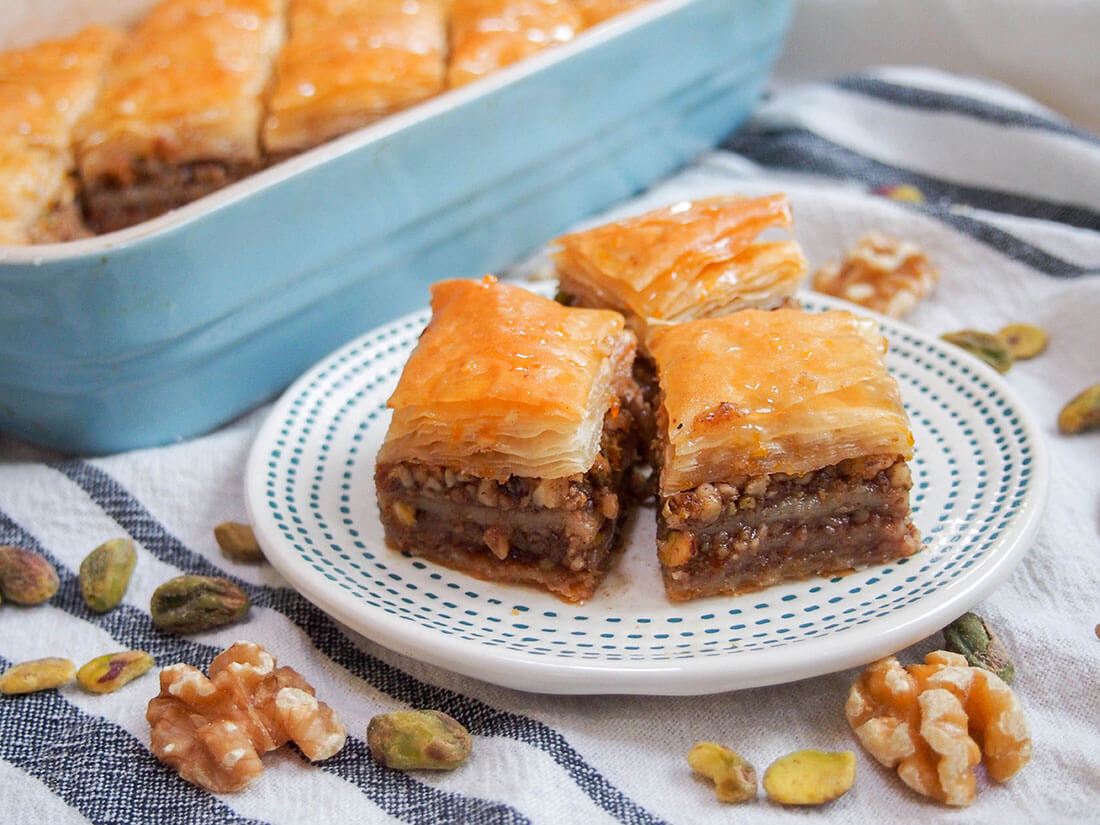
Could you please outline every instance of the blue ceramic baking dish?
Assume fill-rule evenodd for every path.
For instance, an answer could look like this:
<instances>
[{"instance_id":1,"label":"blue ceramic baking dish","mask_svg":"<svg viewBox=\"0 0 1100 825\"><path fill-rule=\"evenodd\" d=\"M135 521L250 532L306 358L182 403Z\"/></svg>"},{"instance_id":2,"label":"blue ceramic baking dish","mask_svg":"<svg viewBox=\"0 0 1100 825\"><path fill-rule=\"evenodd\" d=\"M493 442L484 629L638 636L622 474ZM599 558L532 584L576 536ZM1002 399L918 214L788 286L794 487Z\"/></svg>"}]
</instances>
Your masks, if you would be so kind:
<instances>
[{"instance_id":1,"label":"blue ceramic baking dish","mask_svg":"<svg viewBox=\"0 0 1100 825\"><path fill-rule=\"evenodd\" d=\"M38 247L0 247L0 429L65 451L106 454L201 434L271 397L318 358L366 329L427 303L427 284L442 277L473 275L503 267L583 218L640 190L725 136L744 119L760 96L790 20L790 0L660 0L591 30L574 41L292 159L158 219L98 238Z\"/></svg>"}]
</instances>

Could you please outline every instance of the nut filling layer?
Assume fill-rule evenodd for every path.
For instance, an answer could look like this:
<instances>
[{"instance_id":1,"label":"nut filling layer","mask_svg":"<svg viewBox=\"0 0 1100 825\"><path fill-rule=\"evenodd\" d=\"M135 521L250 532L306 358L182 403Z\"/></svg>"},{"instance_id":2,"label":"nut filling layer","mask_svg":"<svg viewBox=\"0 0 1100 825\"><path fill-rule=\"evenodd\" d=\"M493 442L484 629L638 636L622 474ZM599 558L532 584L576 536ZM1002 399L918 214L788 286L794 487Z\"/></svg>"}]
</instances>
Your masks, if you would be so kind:
<instances>
[{"instance_id":1,"label":"nut filling layer","mask_svg":"<svg viewBox=\"0 0 1100 825\"><path fill-rule=\"evenodd\" d=\"M849 460L798 476L780 473L736 479L728 483L706 484L662 498L658 516L658 548L667 594L675 602L712 595L740 593L768 587L780 581L826 575L909 556L919 549L918 534L909 520L908 493L912 483L907 463L898 456L876 456Z\"/></svg>"},{"instance_id":2,"label":"nut filling layer","mask_svg":"<svg viewBox=\"0 0 1100 825\"><path fill-rule=\"evenodd\" d=\"M562 478L545 479L511 476L504 482L474 476L443 466L406 461L377 465L375 477L381 516L388 543L400 550L421 556L485 580L541 585L569 602L590 599L621 547L619 531L630 508L629 480L639 445L634 417L626 406L616 406L605 417L600 451L589 471Z\"/></svg>"},{"instance_id":3,"label":"nut filling layer","mask_svg":"<svg viewBox=\"0 0 1100 825\"><path fill-rule=\"evenodd\" d=\"M199 161L174 166L162 164L146 159L136 159L131 166L132 179L121 180L105 176L87 184L83 195L88 223L96 232L104 233L124 228L155 217L168 211L182 206L258 171L260 165L249 162L230 162L217 160Z\"/></svg>"}]
</instances>

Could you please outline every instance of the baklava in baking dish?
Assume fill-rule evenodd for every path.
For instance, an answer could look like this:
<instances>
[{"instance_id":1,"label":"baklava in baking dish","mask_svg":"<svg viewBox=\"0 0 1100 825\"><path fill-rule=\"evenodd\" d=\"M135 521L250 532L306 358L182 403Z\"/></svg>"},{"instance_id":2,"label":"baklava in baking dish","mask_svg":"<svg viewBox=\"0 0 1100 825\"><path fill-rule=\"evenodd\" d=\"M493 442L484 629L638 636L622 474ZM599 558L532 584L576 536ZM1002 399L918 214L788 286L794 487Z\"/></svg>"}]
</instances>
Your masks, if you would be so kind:
<instances>
[{"instance_id":1,"label":"baklava in baking dish","mask_svg":"<svg viewBox=\"0 0 1100 825\"><path fill-rule=\"evenodd\" d=\"M163 0L136 26L115 55L96 106L77 128L77 152L88 221L96 231L108 231L134 224L191 201L261 168L260 131L264 92L284 31L284 1L278 0Z\"/></svg>"},{"instance_id":2,"label":"baklava in baking dish","mask_svg":"<svg viewBox=\"0 0 1100 825\"><path fill-rule=\"evenodd\" d=\"M71 38L44 42L31 47L0 53L0 244L28 244L69 240L87 234L75 196L74 161L71 147L73 126L92 106L100 86L105 65L122 37L120 31L92 25Z\"/></svg>"},{"instance_id":3,"label":"baklava in baking dish","mask_svg":"<svg viewBox=\"0 0 1100 825\"><path fill-rule=\"evenodd\" d=\"M538 52L571 40L584 26L582 16L571 0L453 0L451 14L448 82L451 87L462 86Z\"/></svg>"},{"instance_id":4,"label":"baklava in baking dish","mask_svg":"<svg viewBox=\"0 0 1100 825\"><path fill-rule=\"evenodd\" d=\"M913 554L920 543L910 519L908 466L913 442L897 385L884 364L885 342L874 321L839 311L808 313L793 309L747 310L713 319L700 319L662 328L653 334L649 346L657 366L661 395L658 413L659 465L658 554L668 597L675 601L755 590L785 580L832 574Z\"/></svg>"},{"instance_id":5,"label":"baklava in baking dish","mask_svg":"<svg viewBox=\"0 0 1100 825\"><path fill-rule=\"evenodd\" d=\"M274 83L267 99L267 111L263 131L264 146L272 161L299 152L440 93L446 84L447 26L445 0L293 0L289 13L289 38L278 58Z\"/></svg>"},{"instance_id":6,"label":"baklava in baking dish","mask_svg":"<svg viewBox=\"0 0 1100 825\"><path fill-rule=\"evenodd\" d=\"M540 585L568 602L590 599L619 551L619 529L627 511L629 475L636 456L636 435L631 410L639 394L631 373L636 341L617 312L568 308L522 289L488 280L447 280L432 287L432 318L409 359L389 403L394 415L376 463L375 479L379 507L388 542L397 549L428 558L484 580Z\"/></svg>"},{"instance_id":7,"label":"baklava in baking dish","mask_svg":"<svg viewBox=\"0 0 1100 825\"><path fill-rule=\"evenodd\" d=\"M184 0L158 0L132 30L124 33L95 26L75 37L0 54L0 245L51 242L126 228L188 203L274 163L430 98L451 86L464 85L530 55L572 39L583 28L648 0Z\"/></svg>"}]
</instances>

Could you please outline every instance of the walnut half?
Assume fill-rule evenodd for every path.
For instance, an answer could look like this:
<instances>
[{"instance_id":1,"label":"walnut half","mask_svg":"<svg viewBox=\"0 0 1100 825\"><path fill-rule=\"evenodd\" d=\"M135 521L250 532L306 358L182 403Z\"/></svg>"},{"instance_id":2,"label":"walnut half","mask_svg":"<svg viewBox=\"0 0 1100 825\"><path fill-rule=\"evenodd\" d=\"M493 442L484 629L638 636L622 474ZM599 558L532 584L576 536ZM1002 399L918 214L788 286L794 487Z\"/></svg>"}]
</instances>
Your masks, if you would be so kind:
<instances>
[{"instance_id":1,"label":"walnut half","mask_svg":"<svg viewBox=\"0 0 1100 825\"><path fill-rule=\"evenodd\" d=\"M346 730L333 710L315 698L314 689L291 667L275 667L275 659L256 643L238 642L217 656L210 665L209 678L192 666L180 662L161 671L161 693L149 702L146 717L150 725L152 752L187 780L214 792L239 792L257 779L263 770L261 755L292 740L312 762L337 754L346 741Z\"/></svg>"},{"instance_id":2,"label":"walnut half","mask_svg":"<svg viewBox=\"0 0 1100 825\"><path fill-rule=\"evenodd\" d=\"M976 779L973 768L984 758L987 774L997 782L1006 782L1026 764L1031 754L1030 734L1021 707L1011 688L992 672L970 666L962 655L941 650L928 653L924 663L903 668L895 657L887 657L868 666L852 686L846 705L846 716L860 743L883 765L896 768L901 779L912 789L952 806L971 805L976 796Z\"/></svg>"},{"instance_id":3,"label":"walnut half","mask_svg":"<svg viewBox=\"0 0 1100 825\"><path fill-rule=\"evenodd\" d=\"M939 279L939 273L916 245L877 233L870 233L860 239L843 261L831 263L815 272L812 285L816 291L845 299L895 318L901 318L914 308L918 301L929 294Z\"/></svg>"}]
</instances>

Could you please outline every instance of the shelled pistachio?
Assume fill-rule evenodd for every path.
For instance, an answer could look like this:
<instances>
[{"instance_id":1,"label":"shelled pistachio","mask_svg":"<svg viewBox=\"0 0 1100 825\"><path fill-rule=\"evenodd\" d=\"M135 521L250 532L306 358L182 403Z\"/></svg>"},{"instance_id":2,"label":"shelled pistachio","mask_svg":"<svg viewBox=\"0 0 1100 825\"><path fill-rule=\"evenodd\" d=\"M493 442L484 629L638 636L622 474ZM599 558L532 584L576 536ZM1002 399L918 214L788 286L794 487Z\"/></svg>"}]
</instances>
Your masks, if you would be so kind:
<instances>
[{"instance_id":1,"label":"shelled pistachio","mask_svg":"<svg viewBox=\"0 0 1100 825\"><path fill-rule=\"evenodd\" d=\"M996 335L976 330L961 330L961 331L943 334L941 338L965 350L988 364L1001 373L1007 372L1014 362L1013 355L1005 341Z\"/></svg>"},{"instance_id":2,"label":"shelled pistachio","mask_svg":"<svg viewBox=\"0 0 1100 825\"><path fill-rule=\"evenodd\" d=\"M9 695L27 693L56 688L68 683L75 677L75 666L70 660L61 658L45 658L17 664L7 669L0 677L0 693Z\"/></svg>"},{"instance_id":3,"label":"shelled pistachio","mask_svg":"<svg viewBox=\"0 0 1100 825\"><path fill-rule=\"evenodd\" d=\"M0 549L0 593L3 599L17 604L26 605L40 604L50 598L57 592L60 582L57 572L51 563L43 556L33 551L13 545L2 545Z\"/></svg>"},{"instance_id":4,"label":"shelled pistachio","mask_svg":"<svg viewBox=\"0 0 1100 825\"><path fill-rule=\"evenodd\" d=\"M472 751L472 739L466 728L448 714L434 710L402 710L376 716L370 720L367 732L367 739L372 757L383 766L404 770L426 769L441 770L452 770L463 763Z\"/></svg>"},{"instance_id":5,"label":"shelled pistachio","mask_svg":"<svg viewBox=\"0 0 1100 825\"><path fill-rule=\"evenodd\" d=\"M135 650L118 652L97 657L83 665L76 674L77 681L89 692L102 694L115 691L148 671L155 664L154 659L148 652Z\"/></svg>"},{"instance_id":6,"label":"shelled pistachio","mask_svg":"<svg viewBox=\"0 0 1100 825\"><path fill-rule=\"evenodd\" d=\"M215 539L225 556L235 561L256 563L263 561L265 558L250 525L236 522L224 522L217 525L214 529Z\"/></svg>"},{"instance_id":7,"label":"shelled pistachio","mask_svg":"<svg viewBox=\"0 0 1100 825\"><path fill-rule=\"evenodd\" d=\"M154 623L159 629L179 633L194 633L231 623L246 614L250 607L250 599L236 584L224 578L192 575L185 575L169 580L156 589L150 601L150 612Z\"/></svg>"},{"instance_id":8,"label":"shelled pistachio","mask_svg":"<svg viewBox=\"0 0 1100 825\"><path fill-rule=\"evenodd\" d=\"M1005 683L1011 685L1014 679L1015 672L1013 663L1009 660L1007 652L997 636L990 629L983 619L975 613L967 612L944 629L945 649L964 656L971 667L979 667L997 674Z\"/></svg>"},{"instance_id":9,"label":"shelled pistachio","mask_svg":"<svg viewBox=\"0 0 1100 825\"><path fill-rule=\"evenodd\" d=\"M101 613L111 610L121 602L128 587L137 559L133 543L130 539L121 538L108 541L98 546L85 557L80 566L79 581L85 602L91 610Z\"/></svg>"},{"instance_id":10,"label":"shelled pistachio","mask_svg":"<svg viewBox=\"0 0 1100 825\"><path fill-rule=\"evenodd\" d=\"M687 760L693 771L713 781L718 801L732 803L744 802L757 797L757 777L754 767L740 755L728 748L713 742L697 742L687 754Z\"/></svg>"}]
</instances>

